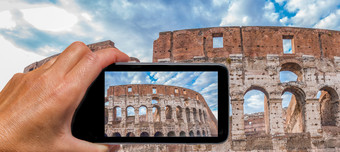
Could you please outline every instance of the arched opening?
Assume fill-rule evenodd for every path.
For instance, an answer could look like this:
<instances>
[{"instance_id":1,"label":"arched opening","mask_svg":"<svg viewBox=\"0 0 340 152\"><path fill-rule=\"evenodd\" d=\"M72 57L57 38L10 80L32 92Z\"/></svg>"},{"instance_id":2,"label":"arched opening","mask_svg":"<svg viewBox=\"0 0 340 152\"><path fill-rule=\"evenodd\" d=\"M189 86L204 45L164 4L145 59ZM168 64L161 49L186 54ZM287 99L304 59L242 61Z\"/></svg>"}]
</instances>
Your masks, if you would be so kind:
<instances>
[{"instance_id":1,"label":"arched opening","mask_svg":"<svg viewBox=\"0 0 340 152\"><path fill-rule=\"evenodd\" d=\"M197 136L200 137L201 135L199 129L197 132Z\"/></svg>"},{"instance_id":2,"label":"arched opening","mask_svg":"<svg viewBox=\"0 0 340 152\"><path fill-rule=\"evenodd\" d=\"M182 108L178 106L176 108L176 114L177 120L183 120L182 113Z\"/></svg>"},{"instance_id":3,"label":"arched opening","mask_svg":"<svg viewBox=\"0 0 340 152\"><path fill-rule=\"evenodd\" d=\"M127 117L126 120L127 123L131 123L134 122L135 118L135 111L133 107L132 106L128 106L126 112L127 113L126 116Z\"/></svg>"},{"instance_id":4,"label":"arched opening","mask_svg":"<svg viewBox=\"0 0 340 152\"><path fill-rule=\"evenodd\" d=\"M199 111L199 118L200 122L204 122L202 120L202 112L200 108Z\"/></svg>"},{"instance_id":5,"label":"arched opening","mask_svg":"<svg viewBox=\"0 0 340 152\"><path fill-rule=\"evenodd\" d=\"M189 134L190 137L194 137L194 135L193 131L190 131Z\"/></svg>"},{"instance_id":6,"label":"arched opening","mask_svg":"<svg viewBox=\"0 0 340 152\"><path fill-rule=\"evenodd\" d=\"M197 112L197 111L194 107L193 109L193 115L195 124L197 121L198 123Z\"/></svg>"},{"instance_id":7,"label":"arched opening","mask_svg":"<svg viewBox=\"0 0 340 152\"><path fill-rule=\"evenodd\" d=\"M147 118L147 110L146 106L141 106L139 109L139 121L142 122L147 122L148 121Z\"/></svg>"},{"instance_id":8,"label":"arched opening","mask_svg":"<svg viewBox=\"0 0 340 152\"><path fill-rule=\"evenodd\" d=\"M298 81L302 81L303 77L302 72L302 68L299 64L292 62L288 62L281 65L280 74L280 82L283 83L281 82Z\"/></svg>"},{"instance_id":9,"label":"arched opening","mask_svg":"<svg viewBox=\"0 0 340 152\"><path fill-rule=\"evenodd\" d=\"M140 135L140 137L149 137L149 133L145 132L142 132Z\"/></svg>"},{"instance_id":10,"label":"arched opening","mask_svg":"<svg viewBox=\"0 0 340 152\"><path fill-rule=\"evenodd\" d=\"M120 133L116 132L112 134L112 137L121 137Z\"/></svg>"},{"instance_id":11,"label":"arched opening","mask_svg":"<svg viewBox=\"0 0 340 152\"><path fill-rule=\"evenodd\" d=\"M205 137L206 135L205 131L203 129L202 134L202 136Z\"/></svg>"},{"instance_id":12,"label":"arched opening","mask_svg":"<svg viewBox=\"0 0 340 152\"><path fill-rule=\"evenodd\" d=\"M121 108L117 106L118 107L114 107L113 112L113 124L117 124L120 123L122 118L121 117Z\"/></svg>"},{"instance_id":13,"label":"arched opening","mask_svg":"<svg viewBox=\"0 0 340 152\"><path fill-rule=\"evenodd\" d=\"M180 137L185 137L186 135L184 131L181 131L180 133Z\"/></svg>"},{"instance_id":14,"label":"arched opening","mask_svg":"<svg viewBox=\"0 0 340 152\"><path fill-rule=\"evenodd\" d=\"M156 132L154 135L154 137L164 137L163 133L161 132Z\"/></svg>"},{"instance_id":15,"label":"arched opening","mask_svg":"<svg viewBox=\"0 0 340 152\"><path fill-rule=\"evenodd\" d=\"M321 124L323 126L337 126L337 118L339 111L339 97L337 93L333 88L326 86L322 88L321 88L317 96L319 98L320 106Z\"/></svg>"},{"instance_id":16,"label":"arched opening","mask_svg":"<svg viewBox=\"0 0 340 152\"><path fill-rule=\"evenodd\" d=\"M205 111L203 111L203 114L204 122L207 122L207 115Z\"/></svg>"},{"instance_id":17,"label":"arched opening","mask_svg":"<svg viewBox=\"0 0 340 152\"><path fill-rule=\"evenodd\" d=\"M172 118L172 108L170 106L166 106L165 109L165 115L167 120L171 120Z\"/></svg>"},{"instance_id":18,"label":"arched opening","mask_svg":"<svg viewBox=\"0 0 340 152\"><path fill-rule=\"evenodd\" d=\"M292 87L285 88L282 93L283 102L282 106L284 106L282 114L283 112L284 127L284 131L287 133L300 133L304 132L305 126L304 122L305 118L304 110L305 98L305 94L302 89L296 87L290 86ZM289 104L284 100L288 100L290 98ZM286 109L285 106L286 106L288 107ZM288 93L285 92L290 92ZM289 98L287 99L284 98Z\"/></svg>"},{"instance_id":19,"label":"arched opening","mask_svg":"<svg viewBox=\"0 0 340 152\"><path fill-rule=\"evenodd\" d=\"M269 104L268 102L269 96L268 92L263 88L259 86L252 86L245 92L244 97L244 127L245 133L248 137L248 135L265 134L269 134L270 130L269 121L269 117L264 117L269 115L269 107L268 109ZM235 109L238 110L240 109Z\"/></svg>"},{"instance_id":20,"label":"arched opening","mask_svg":"<svg viewBox=\"0 0 340 152\"><path fill-rule=\"evenodd\" d=\"M190 121L190 112L189 108L186 108L186 117L188 124Z\"/></svg>"},{"instance_id":21,"label":"arched opening","mask_svg":"<svg viewBox=\"0 0 340 152\"><path fill-rule=\"evenodd\" d=\"M169 137L175 137L176 136L174 131L170 131L167 135Z\"/></svg>"},{"instance_id":22,"label":"arched opening","mask_svg":"<svg viewBox=\"0 0 340 152\"><path fill-rule=\"evenodd\" d=\"M154 99L153 98L151 104L158 104L158 100Z\"/></svg>"},{"instance_id":23,"label":"arched opening","mask_svg":"<svg viewBox=\"0 0 340 152\"><path fill-rule=\"evenodd\" d=\"M153 117L153 121L156 122L160 122L161 121L160 112L160 107L158 106L153 106L152 111Z\"/></svg>"},{"instance_id":24,"label":"arched opening","mask_svg":"<svg viewBox=\"0 0 340 152\"><path fill-rule=\"evenodd\" d=\"M108 124L108 112L109 114L108 110L109 111L108 109L109 108L105 106L105 124Z\"/></svg>"},{"instance_id":25,"label":"arched opening","mask_svg":"<svg viewBox=\"0 0 340 152\"><path fill-rule=\"evenodd\" d=\"M131 132L128 132L126 136L127 137L135 137L135 134Z\"/></svg>"}]
</instances>

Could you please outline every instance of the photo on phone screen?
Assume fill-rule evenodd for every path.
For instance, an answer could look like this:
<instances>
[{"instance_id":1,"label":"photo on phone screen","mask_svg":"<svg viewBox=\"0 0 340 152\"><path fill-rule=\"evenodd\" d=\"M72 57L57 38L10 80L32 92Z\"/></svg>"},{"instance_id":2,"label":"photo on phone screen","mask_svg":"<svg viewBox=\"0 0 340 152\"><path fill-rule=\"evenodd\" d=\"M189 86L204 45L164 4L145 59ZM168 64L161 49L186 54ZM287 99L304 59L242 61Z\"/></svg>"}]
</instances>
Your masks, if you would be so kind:
<instances>
[{"instance_id":1,"label":"photo on phone screen","mask_svg":"<svg viewBox=\"0 0 340 152\"><path fill-rule=\"evenodd\" d=\"M214 71L105 71L105 135L107 137L218 137L218 72Z\"/></svg>"}]
</instances>

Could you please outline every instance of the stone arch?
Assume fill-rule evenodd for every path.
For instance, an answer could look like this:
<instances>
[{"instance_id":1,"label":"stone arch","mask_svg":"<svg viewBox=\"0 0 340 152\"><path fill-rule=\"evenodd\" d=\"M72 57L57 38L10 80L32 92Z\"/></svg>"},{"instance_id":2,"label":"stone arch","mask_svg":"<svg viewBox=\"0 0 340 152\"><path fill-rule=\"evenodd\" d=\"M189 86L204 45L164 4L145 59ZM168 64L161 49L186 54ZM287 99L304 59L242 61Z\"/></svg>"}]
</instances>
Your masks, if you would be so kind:
<instances>
[{"instance_id":1,"label":"stone arch","mask_svg":"<svg viewBox=\"0 0 340 152\"><path fill-rule=\"evenodd\" d=\"M165 112L166 120L171 120L172 118L172 110L171 106L167 105L165 108Z\"/></svg>"},{"instance_id":2,"label":"stone arch","mask_svg":"<svg viewBox=\"0 0 340 152\"><path fill-rule=\"evenodd\" d=\"M180 137L185 137L186 135L187 134L183 131L180 132Z\"/></svg>"},{"instance_id":3,"label":"stone arch","mask_svg":"<svg viewBox=\"0 0 340 152\"><path fill-rule=\"evenodd\" d=\"M202 136L205 137L206 135L205 130L202 130Z\"/></svg>"},{"instance_id":4,"label":"stone arch","mask_svg":"<svg viewBox=\"0 0 340 152\"><path fill-rule=\"evenodd\" d=\"M248 135L257 134L258 132L254 131L254 128L259 125L263 125L264 123L264 128L263 132L260 132L261 134L263 133L268 134L270 131L270 126L268 112L269 114L269 99L270 99L268 91L265 88L265 87L258 85L252 85L244 92L243 96L244 102L243 106L244 118L244 130L246 135ZM251 91L259 91L260 93L260 97L261 97L263 93L263 111L260 109L261 110L256 112L263 112L263 117L264 118L256 118L248 117L248 114L246 114L247 110L247 108L245 108L245 106L247 102L246 97L248 92L250 92ZM254 119L257 119L255 125L253 124L252 123ZM240 107L237 107L236 110L239 110ZM235 125L238 126L238 124Z\"/></svg>"},{"instance_id":5,"label":"stone arch","mask_svg":"<svg viewBox=\"0 0 340 152\"><path fill-rule=\"evenodd\" d=\"M128 132L126 135L126 137L135 137L135 134L132 132Z\"/></svg>"},{"instance_id":6,"label":"stone arch","mask_svg":"<svg viewBox=\"0 0 340 152\"><path fill-rule=\"evenodd\" d=\"M142 122L148 122L148 113L147 106L143 105L142 104L139 108L139 112L138 117L139 115L139 121Z\"/></svg>"},{"instance_id":7,"label":"stone arch","mask_svg":"<svg viewBox=\"0 0 340 152\"><path fill-rule=\"evenodd\" d=\"M300 88L295 86L288 86L282 91L282 95L286 92L290 92L292 95L292 97L288 107L286 111L286 120L285 124L284 131L288 133L300 133L305 131L305 105L306 95L304 91Z\"/></svg>"},{"instance_id":8,"label":"stone arch","mask_svg":"<svg viewBox=\"0 0 340 152\"><path fill-rule=\"evenodd\" d=\"M190 138L191 137L194 137L194 132L191 130L189 133Z\"/></svg>"},{"instance_id":9,"label":"stone arch","mask_svg":"<svg viewBox=\"0 0 340 152\"><path fill-rule=\"evenodd\" d=\"M118 132L114 132L112 135L112 137L121 137L121 134Z\"/></svg>"},{"instance_id":10,"label":"stone arch","mask_svg":"<svg viewBox=\"0 0 340 152\"><path fill-rule=\"evenodd\" d=\"M199 118L200 122L203 122L202 117L202 112L200 108L199 111Z\"/></svg>"},{"instance_id":11,"label":"stone arch","mask_svg":"<svg viewBox=\"0 0 340 152\"><path fill-rule=\"evenodd\" d=\"M200 131L198 129L197 131L197 136L200 137L201 135Z\"/></svg>"},{"instance_id":12,"label":"stone arch","mask_svg":"<svg viewBox=\"0 0 340 152\"><path fill-rule=\"evenodd\" d=\"M126 109L126 122L129 123L136 121L135 120L135 108L132 106L127 106Z\"/></svg>"},{"instance_id":13,"label":"stone arch","mask_svg":"<svg viewBox=\"0 0 340 152\"><path fill-rule=\"evenodd\" d=\"M168 132L167 136L170 137L175 137L176 135L174 131L169 131L171 132Z\"/></svg>"},{"instance_id":14,"label":"stone arch","mask_svg":"<svg viewBox=\"0 0 340 152\"><path fill-rule=\"evenodd\" d=\"M154 137L164 137L164 134L163 133L158 131L158 133L157 131L154 135Z\"/></svg>"},{"instance_id":15,"label":"stone arch","mask_svg":"<svg viewBox=\"0 0 340 152\"><path fill-rule=\"evenodd\" d=\"M160 122L161 120L161 110L160 106L156 105L153 105L152 109L153 121L156 122Z\"/></svg>"},{"instance_id":16,"label":"stone arch","mask_svg":"<svg viewBox=\"0 0 340 152\"><path fill-rule=\"evenodd\" d=\"M204 122L207 122L207 115L205 110L203 110L203 116Z\"/></svg>"},{"instance_id":17,"label":"stone arch","mask_svg":"<svg viewBox=\"0 0 340 152\"><path fill-rule=\"evenodd\" d=\"M159 102L159 98L157 97L152 97L151 104L158 104Z\"/></svg>"},{"instance_id":18,"label":"stone arch","mask_svg":"<svg viewBox=\"0 0 340 152\"><path fill-rule=\"evenodd\" d=\"M336 91L336 90L329 86L324 86L318 90L322 91L321 92L321 94L319 98L320 106L321 125L324 126L337 126L337 117L339 114L339 97L337 92Z\"/></svg>"},{"instance_id":19,"label":"stone arch","mask_svg":"<svg viewBox=\"0 0 340 152\"><path fill-rule=\"evenodd\" d=\"M182 112L183 114L183 112L181 107L179 106L177 106L176 109L176 116L178 120L183 120Z\"/></svg>"},{"instance_id":20,"label":"stone arch","mask_svg":"<svg viewBox=\"0 0 340 152\"><path fill-rule=\"evenodd\" d=\"M293 61L288 61L286 62L281 64L280 67L280 72L285 71L289 71L294 73L297 77L297 81L302 81L303 79L303 75L301 63L300 65L299 62Z\"/></svg>"},{"instance_id":21,"label":"stone arch","mask_svg":"<svg viewBox=\"0 0 340 152\"><path fill-rule=\"evenodd\" d=\"M198 123L197 112L196 108L193 108L193 116L195 124L197 121Z\"/></svg>"},{"instance_id":22,"label":"stone arch","mask_svg":"<svg viewBox=\"0 0 340 152\"><path fill-rule=\"evenodd\" d=\"M149 137L149 133L145 132L142 132L140 135L140 137Z\"/></svg>"},{"instance_id":23,"label":"stone arch","mask_svg":"<svg viewBox=\"0 0 340 152\"><path fill-rule=\"evenodd\" d=\"M115 106L113 109L113 122L111 123L116 124L120 123L122 118L121 117L122 113L121 112L121 108L119 106Z\"/></svg>"},{"instance_id":24,"label":"stone arch","mask_svg":"<svg viewBox=\"0 0 340 152\"><path fill-rule=\"evenodd\" d=\"M187 111L185 111L186 113L187 123L191 122L190 121L190 109L188 108L184 109Z\"/></svg>"}]
</instances>

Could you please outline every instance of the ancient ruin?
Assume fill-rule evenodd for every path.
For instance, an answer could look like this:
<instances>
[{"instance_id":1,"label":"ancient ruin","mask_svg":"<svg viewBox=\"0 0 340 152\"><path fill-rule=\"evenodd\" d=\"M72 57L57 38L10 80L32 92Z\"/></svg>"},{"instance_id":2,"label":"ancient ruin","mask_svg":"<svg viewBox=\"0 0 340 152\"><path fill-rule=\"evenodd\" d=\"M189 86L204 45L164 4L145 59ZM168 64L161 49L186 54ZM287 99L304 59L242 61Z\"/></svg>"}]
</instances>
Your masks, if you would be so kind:
<instances>
[{"instance_id":1,"label":"ancient ruin","mask_svg":"<svg viewBox=\"0 0 340 152\"><path fill-rule=\"evenodd\" d=\"M339 86L340 80L340 32L330 30L288 27L220 27L161 32L158 39L154 41L153 50L153 62L178 62L195 63L210 62L226 64L230 73L230 90L231 106L230 133L228 140L224 143L213 145L123 145L122 149L128 151L237 151L265 150L270 151L304 151L319 150L340 151L340 111L339 98L340 90ZM264 112L260 114L245 115L244 110L244 95L251 90L258 90L264 93ZM298 76L296 81L280 82L280 75L281 71L291 71ZM283 109L281 95L287 92L294 94L287 109ZM284 41L288 42L292 49L288 52L284 50ZM249 126L249 121L255 124L257 126ZM252 132L255 128L259 133ZM319 90L321 95L317 97Z\"/></svg>"},{"instance_id":2,"label":"ancient ruin","mask_svg":"<svg viewBox=\"0 0 340 152\"><path fill-rule=\"evenodd\" d=\"M174 86L147 84L132 84L130 85L126 85L110 86L107 92L108 105L105 106L106 116L105 132L108 137L162 137L166 136L171 137L179 136L183 137L187 136L191 137L204 136L217 136L217 121L206 102L201 94L192 90L185 88ZM133 112L129 115L128 110Z\"/></svg>"}]
</instances>

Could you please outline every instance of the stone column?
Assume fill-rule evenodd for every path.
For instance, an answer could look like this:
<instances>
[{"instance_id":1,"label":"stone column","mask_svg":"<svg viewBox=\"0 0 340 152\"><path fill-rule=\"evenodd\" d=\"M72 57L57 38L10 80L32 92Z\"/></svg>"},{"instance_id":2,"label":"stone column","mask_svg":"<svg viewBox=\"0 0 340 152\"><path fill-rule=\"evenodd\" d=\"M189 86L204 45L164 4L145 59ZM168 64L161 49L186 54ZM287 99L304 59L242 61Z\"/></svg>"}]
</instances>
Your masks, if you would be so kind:
<instances>
[{"instance_id":1,"label":"stone column","mask_svg":"<svg viewBox=\"0 0 340 152\"><path fill-rule=\"evenodd\" d=\"M177 111L176 107L170 107L172 108L171 112L172 110L172 117L175 123L179 122L178 121L176 111L177 113L176 109Z\"/></svg>"},{"instance_id":2,"label":"stone column","mask_svg":"<svg viewBox=\"0 0 340 152\"><path fill-rule=\"evenodd\" d=\"M160 115L161 114L160 118L161 116L161 122L164 123L166 119L165 111L164 107L160 107L160 113L161 111Z\"/></svg>"},{"instance_id":3,"label":"stone column","mask_svg":"<svg viewBox=\"0 0 340 152\"><path fill-rule=\"evenodd\" d=\"M187 109L182 108L182 118L184 123L187 124L186 110Z\"/></svg>"},{"instance_id":4,"label":"stone column","mask_svg":"<svg viewBox=\"0 0 340 152\"><path fill-rule=\"evenodd\" d=\"M284 128L282 114L282 99L280 98L272 98L274 99L269 99L269 116L270 134L273 135L283 135L284 133Z\"/></svg>"},{"instance_id":5,"label":"stone column","mask_svg":"<svg viewBox=\"0 0 340 152\"><path fill-rule=\"evenodd\" d=\"M198 121L199 122L200 122L199 111L196 107L196 117ZM196 122L195 121L195 123L196 123Z\"/></svg>"},{"instance_id":6,"label":"stone column","mask_svg":"<svg viewBox=\"0 0 340 152\"><path fill-rule=\"evenodd\" d=\"M191 107L190 110L190 123L194 123L193 109Z\"/></svg>"},{"instance_id":7,"label":"stone column","mask_svg":"<svg viewBox=\"0 0 340 152\"><path fill-rule=\"evenodd\" d=\"M304 106L305 120L305 131L310 133L312 137L316 137L321 136L321 123L320 108L320 104L318 100L319 99L306 99L305 108Z\"/></svg>"},{"instance_id":8,"label":"stone column","mask_svg":"<svg viewBox=\"0 0 340 152\"><path fill-rule=\"evenodd\" d=\"M244 122L244 108L243 110L244 99L231 99L232 109L232 128L231 132L232 136L232 140L243 140L247 137L245 137Z\"/></svg>"},{"instance_id":9,"label":"stone column","mask_svg":"<svg viewBox=\"0 0 340 152\"><path fill-rule=\"evenodd\" d=\"M153 123L153 116L152 111L152 107L147 107L147 112L148 122Z\"/></svg>"},{"instance_id":10,"label":"stone column","mask_svg":"<svg viewBox=\"0 0 340 152\"><path fill-rule=\"evenodd\" d=\"M108 112L108 124L110 124L111 125L114 119L113 116L114 118L113 113L113 108L111 107L109 107Z\"/></svg>"},{"instance_id":11,"label":"stone column","mask_svg":"<svg viewBox=\"0 0 340 152\"><path fill-rule=\"evenodd\" d=\"M126 116L127 116L126 113L126 107L122 107L121 110L121 122L124 127L124 124L126 124L126 119L127 121Z\"/></svg>"},{"instance_id":12,"label":"stone column","mask_svg":"<svg viewBox=\"0 0 340 152\"><path fill-rule=\"evenodd\" d=\"M340 100L336 100L338 101L334 101L338 103L338 107L337 112L335 116L336 116L336 126L340 127Z\"/></svg>"},{"instance_id":13,"label":"stone column","mask_svg":"<svg viewBox=\"0 0 340 152\"><path fill-rule=\"evenodd\" d=\"M133 109L135 110L135 124L139 124L139 109L137 108Z\"/></svg>"}]
</instances>

